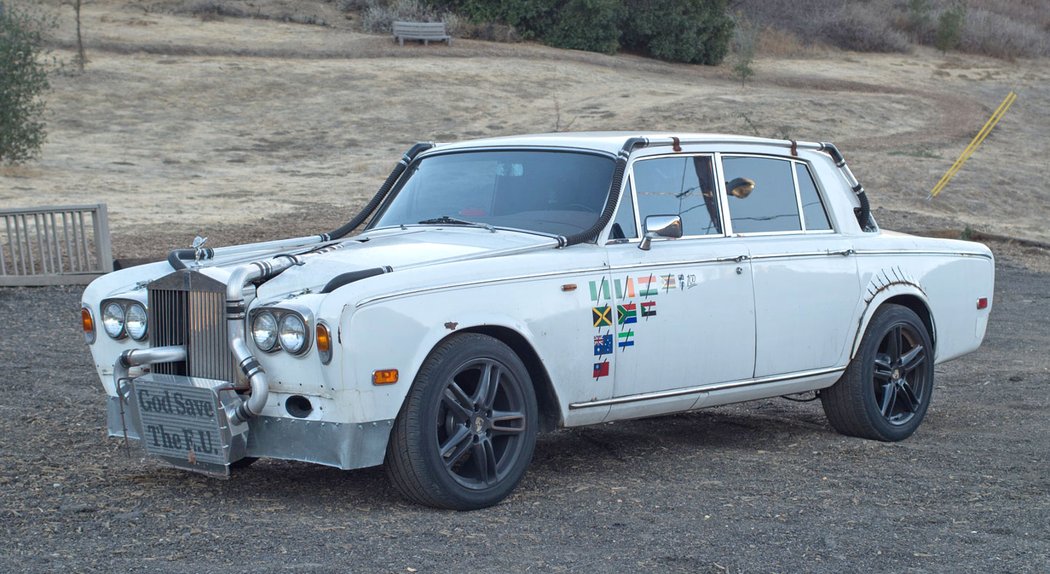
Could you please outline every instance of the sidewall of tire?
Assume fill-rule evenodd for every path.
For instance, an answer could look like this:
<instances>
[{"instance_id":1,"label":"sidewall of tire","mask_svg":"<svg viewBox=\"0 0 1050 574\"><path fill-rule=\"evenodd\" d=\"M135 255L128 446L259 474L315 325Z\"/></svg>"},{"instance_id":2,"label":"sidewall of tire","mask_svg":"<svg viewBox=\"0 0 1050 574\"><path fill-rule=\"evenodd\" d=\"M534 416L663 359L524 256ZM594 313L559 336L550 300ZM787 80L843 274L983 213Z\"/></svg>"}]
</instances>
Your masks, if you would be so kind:
<instances>
[{"instance_id":1,"label":"sidewall of tire","mask_svg":"<svg viewBox=\"0 0 1050 574\"><path fill-rule=\"evenodd\" d=\"M848 435L890 442L900 441L912 435L922 423L931 401L934 388L934 349L928 332L923 322L911 309L898 305L888 304L877 310L869 323L857 353L841 379L832 387L821 392L822 403L829 420L838 431ZM876 399L873 377L875 356L883 338L891 327L902 322L907 324L919 334L926 353L925 394L919 408L909 422L903 425L893 425L882 416L880 406Z\"/></svg>"},{"instance_id":2,"label":"sidewall of tire","mask_svg":"<svg viewBox=\"0 0 1050 574\"><path fill-rule=\"evenodd\" d=\"M460 510L471 510L495 505L509 495L521 481L534 453L538 422L537 404L532 383L526 368L518 356L502 342L486 335L467 333L449 339L438 346L427 359L416 378L395 424L394 435L407 432L398 445L392 439L388 452L388 472L400 473L408 471L396 462L397 456L391 449L405 448L400 460L409 462L414 476L408 479L419 481L423 492L406 492L401 486L404 477L395 477L395 485L407 495L418 502L436 507ZM445 384L451 376L467 363L482 358L495 359L514 375L521 387L526 417L523 449L504 481L486 489L474 490L459 484L445 469L436 445L437 440L435 424Z\"/></svg>"}]
</instances>

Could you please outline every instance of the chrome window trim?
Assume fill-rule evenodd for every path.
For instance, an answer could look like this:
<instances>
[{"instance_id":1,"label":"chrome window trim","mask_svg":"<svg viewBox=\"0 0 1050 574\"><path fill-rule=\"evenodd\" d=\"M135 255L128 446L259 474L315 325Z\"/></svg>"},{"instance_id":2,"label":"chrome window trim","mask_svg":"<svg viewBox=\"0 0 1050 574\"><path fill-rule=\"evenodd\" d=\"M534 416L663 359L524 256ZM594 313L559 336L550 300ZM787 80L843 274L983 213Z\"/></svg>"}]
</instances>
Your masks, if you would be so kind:
<instances>
[{"instance_id":1,"label":"chrome window trim","mask_svg":"<svg viewBox=\"0 0 1050 574\"><path fill-rule=\"evenodd\" d=\"M781 382L844 372L846 367L831 368L797 372L788 374L771 376L719 383L633 395L627 395L601 400L570 404L568 409L573 410L587 408L609 406L669 398L694 394Z\"/></svg>"},{"instance_id":2,"label":"chrome window trim","mask_svg":"<svg viewBox=\"0 0 1050 574\"><path fill-rule=\"evenodd\" d=\"M856 249L855 254L859 256L884 256L888 255L892 256L905 255L931 255L946 256L969 257L978 257L992 260L994 255L985 253L943 250L872 250Z\"/></svg>"}]
</instances>

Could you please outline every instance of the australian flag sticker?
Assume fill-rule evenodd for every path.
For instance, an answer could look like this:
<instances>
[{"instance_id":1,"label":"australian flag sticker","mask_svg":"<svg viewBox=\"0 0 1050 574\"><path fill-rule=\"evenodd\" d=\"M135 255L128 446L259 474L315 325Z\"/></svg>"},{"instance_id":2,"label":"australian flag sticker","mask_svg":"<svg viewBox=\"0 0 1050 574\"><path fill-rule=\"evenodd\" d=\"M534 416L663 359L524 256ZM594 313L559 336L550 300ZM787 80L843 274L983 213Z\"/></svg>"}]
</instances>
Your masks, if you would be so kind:
<instances>
[{"instance_id":1,"label":"australian flag sticker","mask_svg":"<svg viewBox=\"0 0 1050 574\"><path fill-rule=\"evenodd\" d=\"M614 343L612 334L605 334L605 335L594 336L594 355L599 356L613 353Z\"/></svg>"}]
</instances>

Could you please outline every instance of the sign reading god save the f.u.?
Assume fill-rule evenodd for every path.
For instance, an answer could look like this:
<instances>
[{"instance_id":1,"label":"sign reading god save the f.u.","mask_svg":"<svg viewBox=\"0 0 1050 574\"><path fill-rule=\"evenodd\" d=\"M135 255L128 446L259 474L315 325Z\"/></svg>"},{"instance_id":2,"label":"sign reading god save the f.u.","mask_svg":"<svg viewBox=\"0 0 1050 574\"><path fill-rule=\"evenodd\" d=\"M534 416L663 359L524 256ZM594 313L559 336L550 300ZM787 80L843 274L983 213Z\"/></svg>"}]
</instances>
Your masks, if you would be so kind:
<instances>
[{"instance_id":1,"label":"sign reading god save the f.u.","mask_svg":"<svg viewBox=\"0 0 1050 574\"><path fill-rule=\"evenodd\" d=\"M142 444L150 454L203 463L226 464L225 455L221 438L221 422L217 416L220 408L215 394L212 389L184 385L152 383L137 383L133 389L142 427Z\"/></svg>"}]
</instances>

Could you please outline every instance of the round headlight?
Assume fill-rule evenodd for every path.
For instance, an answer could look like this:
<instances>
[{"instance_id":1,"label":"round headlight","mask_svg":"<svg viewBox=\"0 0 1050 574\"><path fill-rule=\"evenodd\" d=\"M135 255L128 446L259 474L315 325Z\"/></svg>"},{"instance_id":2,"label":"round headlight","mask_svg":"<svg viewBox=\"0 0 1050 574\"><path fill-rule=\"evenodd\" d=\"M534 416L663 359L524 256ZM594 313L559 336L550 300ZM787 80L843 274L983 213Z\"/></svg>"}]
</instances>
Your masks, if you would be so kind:
<instances>
[{"instance_id":1,"label":"round headlight","mask_svg":"<svg viewBox=\"0 0 1050 574\"><path fill-rule=\"evenodd\" d=\"M279 336L281 344L285 351L293 354L297 354L304 351L307 338L305 323L301 317L292 313L283 316L280 321Z\"/></svg>"},{"instance_id":2,"label":"round headlight","mask_svg":"<svg viewBox=\"0 0 1050 574\"><path fill-rule=\"evenodd\" d=\"M131 303L126 310L125 324L125 328L128 334L134 339L140 341L146 337L147 331L147 316L145 308L141 305L137 303Z\"/></svg>"},{"instance_id":3,"label":"round headlight","mask_svg":"<svg viewBox=\"0 0 1050 574\"><path fill-rule=\"evenodd\" d=\"M104 329L109 336L115 339L123 338L125 335L125 314L123 306L115 302L111 302L106 305L103 310L102 319Z\"/></svg>"},{"instance_id":4,"label":"round headlight","mask_svg":"<svg viewBox=\"0 0 1050 574\"><path fill-rule=\"evenodd\" d=\"M257 314L252 323L252 335L255 343L258 348L264 351L269 351L273 350L277 342L277 321L271 313L267 312Z\"/></svg>"}]
</instances>

